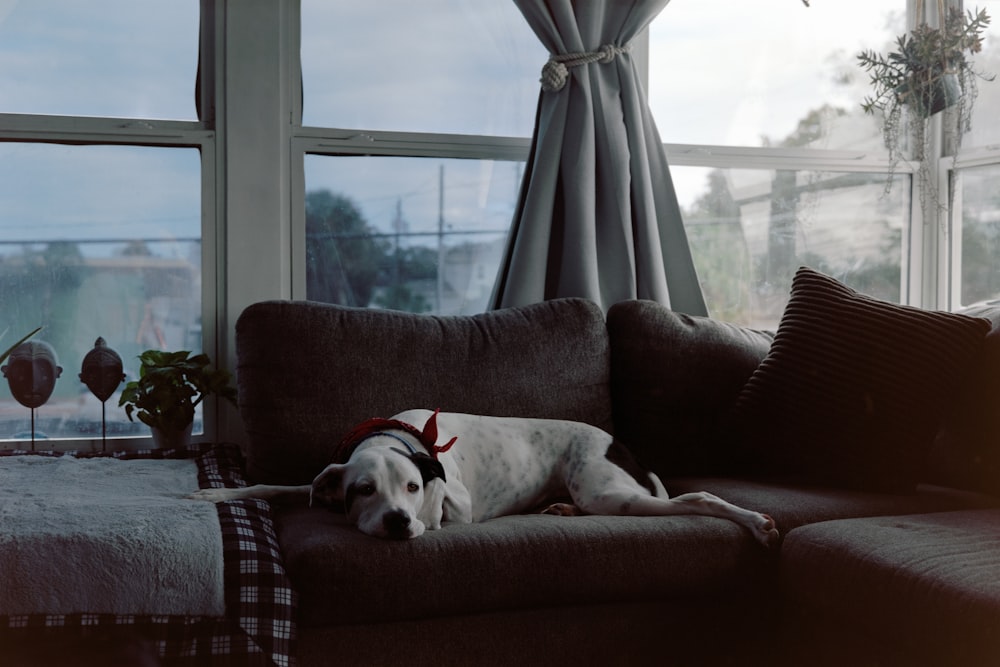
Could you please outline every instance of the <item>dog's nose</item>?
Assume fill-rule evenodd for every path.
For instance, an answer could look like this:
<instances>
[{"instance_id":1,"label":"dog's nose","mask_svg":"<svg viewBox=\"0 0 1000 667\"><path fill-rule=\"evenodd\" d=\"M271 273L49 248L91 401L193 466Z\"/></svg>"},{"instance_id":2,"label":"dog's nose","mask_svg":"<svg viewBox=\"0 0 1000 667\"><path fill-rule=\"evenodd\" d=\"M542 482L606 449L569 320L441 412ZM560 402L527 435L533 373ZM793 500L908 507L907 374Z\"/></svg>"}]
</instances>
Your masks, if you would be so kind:
<instances>
[{"instance_id":1,"label":"dog's nose","mask_svg":"<svg viewBox=\"0 0 1000 667\"><path fill-rule=\"evenodd\" d=\"M392 510L384 514L383 519L383 524L391 537L404 537L408 536L408 528L411 522L410 518L405 512L398 510Z\"/></svg>"}]
</instances>

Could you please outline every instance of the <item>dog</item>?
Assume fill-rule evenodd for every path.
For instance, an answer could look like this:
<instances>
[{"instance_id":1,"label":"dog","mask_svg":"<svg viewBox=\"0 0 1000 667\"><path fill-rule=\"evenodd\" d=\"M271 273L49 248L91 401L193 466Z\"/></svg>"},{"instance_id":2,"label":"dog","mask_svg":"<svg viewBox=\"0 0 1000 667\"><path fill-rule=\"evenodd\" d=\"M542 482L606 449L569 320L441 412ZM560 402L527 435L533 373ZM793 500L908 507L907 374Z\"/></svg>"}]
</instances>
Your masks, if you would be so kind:
<instances>
[{"instance_id":1,"label":"dog","mask_svg":"<svg viewBox=\"0 0 1000 667\"><path fill-rule=\"evenodd\" d=\"M760 544L771 547L779 540L779 532L770 516L743 509L703 491L670 498L656 474L640 469L626 450L607 431L579 422L547 419L494 417L416 409L405 411L389 419L370 419L352 430L336 448L332 462L307 486L254 485L242 488L215 488L198 490L190 498L218 502L250 498L275 499L281 496L308 496L310 504L321 502L342 507L349 519L361 532L378 538L411 539L451 523L479 522L500 516L527 513L567 494L573 502L549 504L544 513L647 516L702 515L726 518L746 528Z\"/></svg>"}]
</instances>

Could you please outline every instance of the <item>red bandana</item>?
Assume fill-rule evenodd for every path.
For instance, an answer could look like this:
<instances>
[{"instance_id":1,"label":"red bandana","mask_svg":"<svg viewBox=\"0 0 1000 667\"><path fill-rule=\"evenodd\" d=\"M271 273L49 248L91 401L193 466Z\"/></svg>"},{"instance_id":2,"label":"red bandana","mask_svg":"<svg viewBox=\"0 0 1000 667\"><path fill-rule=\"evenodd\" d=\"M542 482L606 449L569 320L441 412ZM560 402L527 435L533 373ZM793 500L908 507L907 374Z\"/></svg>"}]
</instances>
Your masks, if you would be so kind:
<instances>
[{"instance_id":1,"label":"red bandana","mask_svg":"<svg viewBox=\"0 0 1000 667\"><path fill-rule=\"evenodd\" d=\"M388 430L402 430L417 438L434 459L438 459L438 454L449 450L457 439L457 436L441 446L436 445L438 434L436 420L441 409L437 409L427 420L422 431L410 424L394 419L372 418L358 425L345 436L334 451L333 461L337 463L343 463L348 460L356 447L364 440L380 432Z\"/></svg>"}]
</instances>

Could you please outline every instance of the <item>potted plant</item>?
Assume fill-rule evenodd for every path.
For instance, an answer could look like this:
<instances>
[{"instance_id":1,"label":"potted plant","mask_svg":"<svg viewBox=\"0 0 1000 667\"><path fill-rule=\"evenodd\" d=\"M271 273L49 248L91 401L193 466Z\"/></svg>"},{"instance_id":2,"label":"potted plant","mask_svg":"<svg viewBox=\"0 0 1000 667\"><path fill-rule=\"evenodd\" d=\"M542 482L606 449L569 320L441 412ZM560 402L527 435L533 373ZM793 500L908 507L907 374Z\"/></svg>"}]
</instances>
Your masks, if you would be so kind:
<instances>
[{"instance_id":1,"label":"potted plant","mask_svg":"<svg viewBox=\"0 0 1000 667\"><path fill-rule=\"evenodd\" d=\"M977 79L991 80L995 77L976 70L969 56L982 50L983 33L991 21L986 10L964 12L956 7L945 10L943 0L938 0L938 28L922 23L907 34L897 37L894 50L885 55L868 49L857 55L858 65L869 74L872 93L863 100L862 109L869 114L881 113L881 130L890 160L890 178L885 188L891 187L893 169L909 145L913 159L919 161L918 172L922 206L927 216L929 203L937 204L937 186L931 183L930 161L924 159L930 148L930 119L941 111L955 107L955 113L945 119L944 131L956 151L963 135L970 129L972 109L977 95ZM917 1L917 14L923 17L923 1Z\"/></svg>"},{"instance_id":2,"label":"potted plant","mask_svg":"<svg viewBox=\"0 0 1000 667\"><path fill-rule=\"evenodd\" d=\"M123 406L130 421L134 421L133 415L150 427L157 447L175 447L185 445L190 436L196 406L208 395L217 395L236 406L236 389L230 384L232 375L223 369L211 369L209 357L205 354L191 355L191 351L169 351L147 350L138 356L141 362L138 380L128 382L122 392L118 406Z\"/></svg>"}]
</instances>

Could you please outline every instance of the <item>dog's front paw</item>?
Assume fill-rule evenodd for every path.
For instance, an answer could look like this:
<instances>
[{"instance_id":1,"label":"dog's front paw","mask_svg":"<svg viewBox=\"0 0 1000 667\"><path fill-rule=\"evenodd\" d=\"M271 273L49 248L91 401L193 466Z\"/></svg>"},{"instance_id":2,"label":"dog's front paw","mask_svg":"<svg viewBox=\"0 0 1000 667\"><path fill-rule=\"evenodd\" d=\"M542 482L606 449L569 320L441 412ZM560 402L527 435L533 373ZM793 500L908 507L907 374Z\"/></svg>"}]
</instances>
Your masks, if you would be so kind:
<instances>
[{"instance_id":1,"label":"dog's front paw","mask_svg":"<svg viewBox=\"0 0 1000 667\"><path fill-rule=\"evenodd\" d=\"M443 514L443 509L439 506L436 508L428 512L421 514L420 518L425 526L427 530L438 530L442 528Z\"/></svg>"},{"instance_id":2,"label":"dog's front paw","mask_svg":"<svg viewBox=\"0 0 1000 667\"><path fill-rule=\"evenodd\" d=\"M433 479L425 485L423 503L419 512L418 517L424 524L428 530L437 530L441 529L444 518L444 503L446 492L443 480L438 479Z\"/></svg>"}]
</instances>

